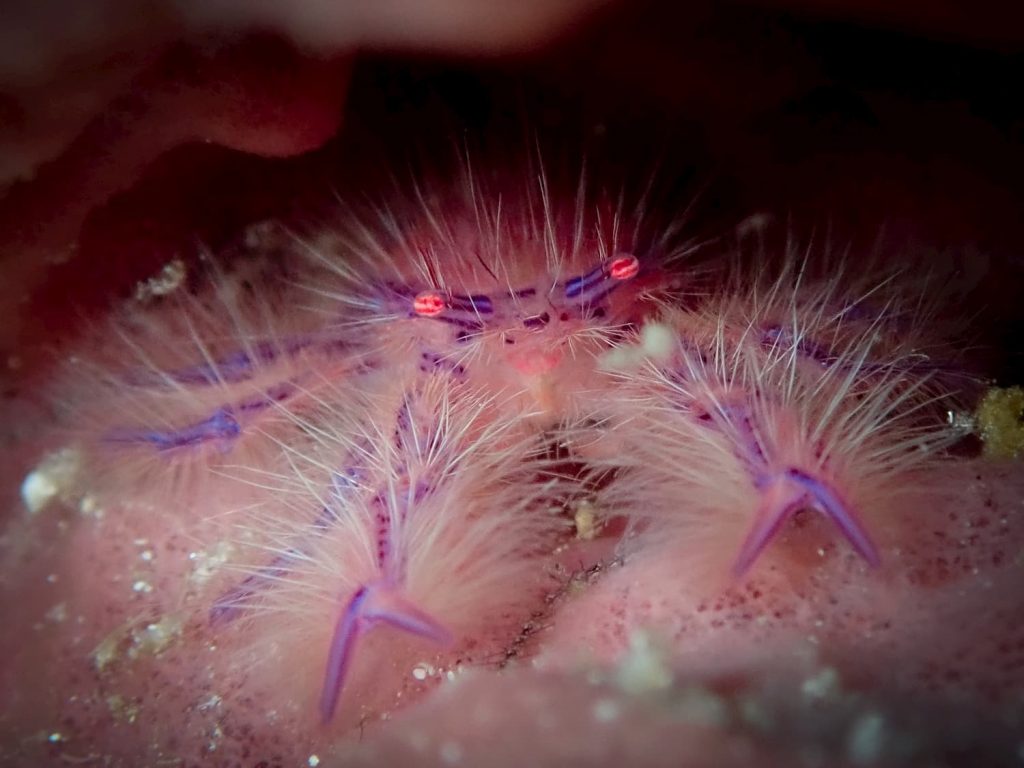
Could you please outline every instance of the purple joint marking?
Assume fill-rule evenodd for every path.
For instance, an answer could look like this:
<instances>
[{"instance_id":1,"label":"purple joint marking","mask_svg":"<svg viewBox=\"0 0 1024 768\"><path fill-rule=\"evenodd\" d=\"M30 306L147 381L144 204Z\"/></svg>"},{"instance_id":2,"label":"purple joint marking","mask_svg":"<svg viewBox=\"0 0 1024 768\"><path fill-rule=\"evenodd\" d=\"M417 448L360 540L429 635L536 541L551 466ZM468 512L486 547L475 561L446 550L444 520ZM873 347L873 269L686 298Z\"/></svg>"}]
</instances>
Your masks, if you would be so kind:
<instances>
[{"instance_id":1,"label":"purple joint marking","mask_svg":"<svg viewBox=\"0 0 1024 768\"><path fill-rule=\"evenodd\" d=\"M374 515L376 523L377 562L378 568L396 584L401 584L404 580L405 561L402 549L394 547L392 521L396 516L402 524L408 517L408 495L404 485L396 495L396 500L399 507L394 515L388 515L386 496L384 492L378 493L371 502L372 507L376 510ZM420 503L433 488L424 481L418 481L413 491L413 503ZM399 475L404 476L406 471L403 466L399 470Z\"/></svg>"},{"instance_id":2,"label":"purple joint marking","mask_svg":"<svg viewBox=\"0 0 1024 768\"><path fill-rule=\"evenodd\" d=\"M394 433L394 442L397 448L401 450L405 448L407 443L409 433L412 431L411 412L411 404L409 396L406 394L396 414L396 425Z\"/></svg>"},{"instance_id":3,"label":"purple joint marking","mask_svg":"<svg viewBox=\"0 0 1024 768\"><path fill-rule=\"evenodd\" d=\"M377 566L381 571L388 572L391 568L389 560L392 552L391 535L391 523L386 511L386 503L383 498L383 494L378 494L371 503L375 510L374 516L376 523L376 544Z\"/></svg>"},{"instance_id":4,"label":"purple joint marking","mask_svg":"<svg viewBox=\"0 0 1024 768\"><path fill-rule=\"evenodd\" d=\"M576 276L566 281L564 288L564 297L569 298L582 297L584 293L594 286L604 281L608 276L607 266L603 263L582 275Z\"/></svg>"},{"instance_id":5,"label":"purple joint marking","mask_svg":"<svg viewBox=\"0 0 1024 768\"><path fill-rule=\"evenodd\" d=\"M319 346L332 351L337 347L343 352L349 346L340 339L329 340L319 344L312 338L298 338L281 345L265 340L252 345L251 350L240 350L227 355L218 360L176 370L160 375L132 376L127 377L128 383L152 386L162 384L168 378L180 384L201 386L238 383L249 379L255 374L257 365L271 363L282 357L291 357L310 347Z\"/></svg>"},{"instance_id":6,"label":"purple joint marking","mask_svg":"<svg viewBox=\"0 0 1024 768\"><path fill-rule=\"evenodd\" d=\"M738 422L735 426L746 444L742 447L746 450L748 464L753 468L763 467L767 465L767 459L766 452L757 435L753 420L748 410L743 406L735 409L738 413Z\"/></svg>"},{"instance_id":7,"label":"purple joint marking","mask_svg":"<svg viewBox=\"0 0 1024 768\"><path fill-rule=\"evenodd\" d=\"M290 382L284 382L269 389L263 394L242 401L233 406L221 406L210 417L174 430L114 429L103 438L106 443L149 444L162 452L216 440L229 442L239 437L242 429L236 415L259 412L286 400L296 392L296 386ZM221 448L226 451L229 446L225 445Z\"/></svg>"},{"instance_id":8,"label":"purple joint marking","mask_svg":"<svg viewBox=\"0 0 1024 768\"><path fill-rule=\"evenodd\" d=\"M260 587L272 582L274 578L287 574L289 565L302 553L292 551L276 556L271 562L243 580L240 584L216 600L210 610L208 620L210 625L215 628L224 626L240 618L248 608L247 602L256 594Z\"/></svg>"},{"instance_id":9,"label":"purple joint marking","mask_svg":"<svg viewBox=\"0 0 1024 768\"><path fill-rule=\"evenodd\" d=\"M270 364L281 358L291 358L310 348L318 349L331 354L351 352L352 346L350 341L341 337L319 340L312 338L298 338L281 345L265 341L255 344L252 351L240 350L216 361L169 372L166 376L180 384L206 386L221 384L234 384L249 380L256 374L258 365ZM151 385L164 383L164 376L150 376L141 378L131 377L127 380L133 384Z\"/></svg>"},{"instance_id":10,"label":"purple joint marking","mask_svg":"<svg viewBox=\"0 0 1024 768\"><path fill-rule=\"evenodd\" d=\"M766 348L792 347L801 355L819 364L826 369L841 363L841 357L827 347L804 337L795 342L793 333L775 324L767 328L761 333L761 343ZM919 356L904 363L901 370L918 372L947 371L953 367L948 364L932 362ZM843 370L850 371L855 365L857 370L872 373L884 372L896 367L896 363L874 362L858 360L853 363L838 366Z\"/></svg>"},{"instance_id":11,"label":"purple joint marking","mask_svg":"<svg viewBox=\"0 0 1024 768\"><path fill-rule=\"evenodd\" d=\"M427 614L401 599L398 607L390 609L382 609L366 612L366 619L375 623L385 623L403 631L428 640L440 645L447 645L452 641L452 637L447 629Z\"/></svg>"},{"instance_id":12,"label":"purple joint marking","mask_svg":"<svg viewBox=\"0 0 1024 768\"><path fill-rule=\"evenodd\" d=\"M550 316L548 312L543 312L542 314L526 318L522 322L523 326L527 328L537 328L545 326L550 322Z\"/></svg>"},{"instance_id":13,"label":"purple joint marking","mask_svg":"<svg viewBox=\"0 0 1024 768\"><path fill-rule=\"evenodd\" d=\"M432 490L432 486L424 480L419 480L416 484L414 491L413 499L414 503L420 503L427 497Z\"/></svg>"},{"instance_id":14,"label":"purple joint marking","mask_svg":"<svg viewBox=\"0 0 1024 768\"><path fill-rule=\"evenodd\" d=\"M472 295L466 296L453 294L448 297L448 306L450 310L463 311L482 314L492 314L494 310L492 300L487 295Z\"/></svg>"},{"instance_id":15,"label":"purple joint marking","mask_svg":"<svg viewBox=\"0 0 1024 768\"><path fill-rule=\"evenodd\" d=\"M465 371L465 366L461 364L456 363L437 353L426 351L421 352L421 363L419 367L420 371L426 373L433 369L447 370L458 378L464 377Z\"/></svg>"},{"instance_id":16,"label":"purple joint marking","mask_svg":"<svg viewBox=\"0 0 1024 768\"><path fill-rule=\"evenodd\" d=\"M756 485L760 483L768 464L766 452L758 437L750 411L746 405L733 405L726 403L720 403L711 410L698 416L701 422L712 424L721 431L725 427L730 427L739 439L736 454L737 458L747 466L748 470L754 477Z\"/></svg>"},{"instance_id":17,"label":"purple joint marking","mask_svg":"<svg viewBox=\"0 0 1024 768\"><path fill-rule=\"evenodd\" d=\"M592 306L600 303L612 293L620 287L621 283L616 281L608 285L602 290L589 295L584 294L580 294L580 302L589 306Z\"/></svg>"},{"instance_id":18,"label":"purple joint marking","mask_svg":"<svg viewBox=\"0 0 1024 768\"><path fill-rule=\"evenodd\" d=\"M320 703L320 711L323 723L327 723L333 718L349 671L352 655L359 636L380 624L386 624L402 631L442 645L448 644L453 640L450 632L437 621L394 592L392 587L384 582L361 586L348 602L336 623L329 651Z\"/></svg>"},{"instance_id":19,"label":"purple joint marking","mask_svg":"<svg viewBox=\"0 0 1024 768\"><path fill-rule=\"evenodd\" d=\"M806 337L796 340L793 333L779 325L772 325L762 331L761 339L762 345L769 348L786 347L793 347L800 354L827 368L832 366L839 361L839 357L825 346L821 345Z\"/></svg>"},{"instance_id":20,"label":"purple joint marking","mask_svg":"<svg viewBox=\"0 0 1024 768\"><path fill-rule=\"evenodd\" d=\"M383 285L384 290L398 297L405 299L413 299L419 292L419 290L404 284L395 283L391 281L385 281Z\"/></svg>"},{"instance_id":21,"label":"purple joint marking","mask_svg":"<svg viewBox=\"0 0 1024 768\"><path fill-rule=\"evenodd\" d=\"M791 493L785 484L777 481L761 490L761 500L755 516L754 523L743 544L733 566L733 574L738 577L745 574L775 536L783 525L792 515L806 504L806 496L802 491L795 494Z\"/></svg>"},{"instance_id":22,"label":"purple joint marking","mask_svg":"<svg viewBox=\"0 0 1024 768\"><path fill-rule=\"evenodd\" d=\"M249 607L247 603L259 590L272 588L276 579L286 576L297 559L309 555L309 547L301 542L273 558L270 562L242 580L240 584L230 590L215 601L209 613L210 626L223 626L240 618ZM341 472L334 473L332 479L333 493L336 503L343 503L349 491L358 487L363 474L359 468L351 467ZM337 522L337 517L330 507L324 506L310 526L314 536L320 536L327 532Z\"/></svg>"},{"instance_id":23,"label":"purple joint marking","mask_svg":"<svg viewBox=\"0 0 1024 768\"><path fill-rule=\"evenodd\" d=\"M395 518L404 523L409 513L408 503L419 504L432 490L432 486L425 480L421 479L410 489L408 485L408 467L403 458L415 450L416 438L415 428L411 421L412 393L407 393L396 415L396 426L393 439L401 458L395 469L398 483L398 492L394 494L397 509L388 512L388 497L385 491L378 492L370 502L374 512L377 563L379 570L397 584L404 582L405 554L400 546L396 547L393 540L395 535L392 524Z\"/></svg>"},{"instance_id":24,"label":"purple joint marking","mask_svg":"<svg viewBox=\"0 0 1024 768\"><path fill-rule=\"evenodd\" d=\"M445 323L469 331L481 331L484 326L479 320L473 319L466 319L448 314L442 314L435 317L431 317L427 319ZM413 312L413 317L421 317Z\"/></svg>"},{"instance_id":25,"label":"purple joint marking","mask_svg":"<svg viewBox=\"0 0 1024 768\"><path fill-rule=\"evenodd\" d=\"M280 403L286 400L296 392L296 388L291 382L286 382L275 386L266 391L264 395L257 396L240 402L237 407L241 412L257 412L265 409L269 407L274 403Z\"/></svg>"},{"instance_id":26,"label":"purple joint marking","mask_svg":"<svg viewBox=\"0 0 1024 768\"><path fill-rule=\"evenodd\" d=\"M873 567L880 565L880 557L870 538L847 505L829 484L800 469L791 467L772 478L767 478L758 489L761 493L761 502L756 513L754 525L748 534L733 567L734 574L738 577L746 573L788 519L797 511L810 506L825 515L836 524L860 556Z\"/></svg>"},{"instance_id":27,"label":"purple joint marking","mask_svg":"<svg viewBox=\"0 0 1024 768\"><path fill-rule=\"evenodd\" d=\"M875 546L849 506L829 484L797 468L786 469L786 477L806 491L814 501L814 506L835 523L859 555L873 567L880 566L880 557Z\"/></svg>"},{"instance_id":28,"label":"purple joint marking","mask_svg":"<svg viewBox=\"0 0 1024 768\"><path fill-rule=\"evenodd\" d=\"M346 498L348 491L359 486L359 485L365 478L365 473L362 468L355 466L351 466L339 472L333 472L331 480L334 496L336 501L341 502ZM324 512L329 512L325 508Z\"/></svg>"},{"instance_id":29,"label":"purple joint marking","mask_svg":"<svg viewBox=\"0 0 1024 768\"><path fill-rule=\"evenodd\" d=\"M851 302L847 305L838 313L838 317L855 321L864 320L870 320L878 317L878 312L869 307L864 299Z\"/></svg>"},{"instance_id":30,"label":"purple joint marking","mask_svg":"<svg viewBox=\"0 0 1024 768\"><path fill-rule=\"evenodd\" d=\"M308 547L298 544L277 555L268 563L242 580L240 584L227 592L215 601L210 611L209 622L212 626L223 626L241 617L249 607L247 603L259 590L273 587L275 580L287 575L295 561L308 554ZM321 535L332 526L336 518L329 508L323 507L311 526L316 535Z\"/></svg>"},{"instance_id":31,"label":"purple joint marking","mask_svg":"<svg viewBox=\"0 0 1024 768\"><path fill-rule=\"evenodd\" d=\"M150 444L160 451L167 451L183 447L196 445L213 440L231 441L241 434L241 428L231 409L221 407L210 417L177 430L146 430L116 429L108 433L104 438L105 443Z\"/></svg>"}]
</instances>

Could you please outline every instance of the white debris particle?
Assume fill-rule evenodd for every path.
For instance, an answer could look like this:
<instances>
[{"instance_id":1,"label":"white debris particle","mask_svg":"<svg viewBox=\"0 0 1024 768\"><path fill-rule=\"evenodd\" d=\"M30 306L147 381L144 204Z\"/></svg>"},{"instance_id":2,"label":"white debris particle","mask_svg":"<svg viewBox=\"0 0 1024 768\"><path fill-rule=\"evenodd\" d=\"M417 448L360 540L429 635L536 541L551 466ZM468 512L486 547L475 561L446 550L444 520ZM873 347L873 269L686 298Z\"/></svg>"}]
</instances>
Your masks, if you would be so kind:
<instances>
[{"instance_id":1,"label":"white debris particle","mask_svg":"<svg viewBox=\"0 0 1024 768\"><path fill-rule=\"evenodd\" d=\"M61 497L67 494L79 471L80 457L76 450L65 448L45 456L38 466L26 476L21 485L21 497L30 514L35 514L44 508L55 498Z\"/></svg>"},{"instance_id":2,"label":"white debris particle","mask_svg":"<svg viewBox=\"0 0 1024 768\"><path fill-rule=\"evenodd\" d=\"M154 555L152 551L147 549L140 553L140 558L145 562L152 562Z\"/></svg>"},{"instance_id":3,"label":"white debris particle","mask_svg":"<svg viewBox=\"0 0 1024 768\"><path fill-rule=\"evenodd\" d=\"M102 517L104 512L99 506L95 498L89 494L85 494L80 500L78 505L79 511L83 516Z\"/></svg>"},{"instance_id":4,"label":"white debris particle","mask_svg":"<svg viewBox=\"0 0 1024 768\"><path fill-rule=\"evenodd\" d=\"M186 264L180 259L174 259L163 266L157 274L136 284L134 297L136 301L144 302L156 297L167 295L177 289L182 284L187 273Z\"/></svg>"},{"instance_id":5,"label":"white debris particle","mask_svg":"<svg viewBox=\"0 0 1024 768\"><path fill-rule=\"evenodd\" d=\"M666 360L672 354L677 339L675 333L666 325L654 322L649 322L641 329L641 347L647 357L658 362Z\"/></svg>"},{"instance_id":6,"label":"white debris particle","mask_svg":"<svg viewBox=\"0 0 1024 768\"><path fill-rule=\"evenodd\" d=\"M837 694L840 690L839 679L838 674L834 668L829 667L825 667L817 674L805 680L802 685L802 692L806 697L814 699L822 699Z\"/></svg>"},{"instance_id":7,"label":"white debris particle","mask_svg":"<svg viewBox=\"0 0 1024 768\"><path fill-rule=\"evenodd\" d=\"M223 738L223 730L219 724L215 724L211 730L211 738L207 745L207 750L211 752L216 751L220 740Z\"/></svg>"},{"instance_id":8,"label":"white debris particle","mask_svg":"<svg viewBox=\"0 0 1024 768\"><path fill-rule=\"evenodd\" d=\"M54 584L58 582L59 578L58 574L49 574L46 578L47 583Z\"/></svg>"},{"instance_id":9,"label":"white debris particle","mask_svg":"<svg viewBox=\"0 0 1024 768\"><path fill-rule=\"evenodd\" d=\"M624 370L637 369L648 360L663 361L671 355L677 340L673 331L666 325L654 322L645 323L641 330L638 344L622 344L602 354L599 360L599 366L606 370Z\"/></svg>"},{"instance_id":10,"label":"white debris particle","mask_svg":"<svg viewBox=\"0 0 1024 768\"><path fill-rule=\"evenodd\" d=\"M595 702L593 706L593 716L596 721L603 723L611 722L617 719L621 713L621 709L618 703L614 699L603 698Z\"/></svg>"},{"instance_id":11,"label":"white debris particle","mask_svg":"<svg viewBox=\"0 0 1024 768\"><path fill-rule=\"evenodd\" d=\"M970 434L975 431L977 425L974 416L970 413L951 410L947 410L946 419L947 425L951 427L954 432L958 434L965 435Z\"/></svg>"},{"instance_id":12,"label":"white debris particle","mask_svg":"<svg viewBox=\"0 0 1024 768\"><path fill-rule=\"evenodd\" d=\"M182 623L180 619L172 616L165 616L157 622L148 624L142 632L133 634L133 639L135 646L133 656L137 656L145 653L158 654L168 647L169 645L182 631Z\"/></svg>"},{"instance_id":13,"label":"white debris particle","mask_svg":"<svg viewBox=\"0 0 1024 768\"><path fill-rule=\"evenodd\" d=\"M311 768L317 768L320 763L320 758L315 754L311 754L307 760L307 765Z\"/></svg>"},{"instance_id":14,"label":"white debris particle","mask_svg":"<svg viewBox=\"0 0 1024 768\"><path fill-rule=\"evenodd\" d=\"M98 671L102 672L110 663L116 659L119 647L123 634L122 630L116 630L103 639L92 654L94 665Z\"/></svg>"},{"instance_id":15,"label":"white debris particle","mask_svg":"<svg viewBox=\"0 0 1024 768\"><path fill-rule=\"evenodd\" d=\"M457 664L450 669L446 671L445 676L450 681L454 681L456 677L460 676L465 673L465 668L461 664Z\"/></svg>"},{"instance_id":16,"label":"white debris particle","mask_svg":"<svg viewBox=\"0 0 1024 768\"><path fill-rule=\"evenodd\" d=\"M199 711L203 712L208 711L217 707L222 703L222 697L216 694L211 694L210 696L200 703L197 707Z\"/></svg>"},{"instance_id":17,"label":"white debris particle","mask_svg":"<svg viewBox=\"0 0 1024 768\"><path fill-rule=\"evenodd\" d=\"M882 756L885 740L884 735L885 725L883 717L877 713L867 713L858 719L852 727L847 740L847 751L850 759L854 764L863 765L875 764Z\"/></svg>"},{"instance_id":18,"label":"white debris particle","mask_svg":"<svg viewBox=\"0 0 1024 768\"><path fill-rule=\"evenodd\" d=\"M21 488L22 499L30 512L34 514L46 506L49 502L58 492L58 487L52 478L38 470L29 473L23 482Z\"/></svg>"},{"instance_id":19,"label":"white debris particle","mask_svg":"<svg viewBox=\"0 0 1024 768\"><path fill-rule=\"evenodd\" d=\"M227 542L223 541L216 544L211 551L202 550L189 553L189 559L193 564L190 579L194 584L200 585L205 583L230 559L232 552L232 546Z\"/></svg>"},{"instance_id":20,"label":"white debris particle","mask_svg":"<svg viewBox=\"0 0 1024 768\"><path fill-rule=\"evenodd\" d=\"M638 694L667 689L673 683L673 675L666 662L666 656L655 645L647 633L639 631L630 636L629 650L618 666L616 673L616 679L620 688L627 693Z\"/></svg>"},{"instance_id":21,"label":"white debris particle","mask_svg":"<svg viewBox=\"0 0 1024 768\"><path fill-rule=\"evenodd\" d=\"M433 673L433 669L427 666L422 664L413 668L413 676L418 680L425 680Z\"/></svg>"},{"instance_id":22,"label":"white debris particle","mask_svg":"<svg viewBox=\"0 0 1024 768\"><path fill-rule=\"evenodd\" d=\"M124 697L118 694L107 697L106 701L109 711L116 719L132 723L136 721L140 711L140 707L137 703L125 700Z\"/></svg>"},{"instance_id":23,"label":"white debris particle","mask_svg":"<svg viewBox=\"0 0 1024 768\"><path fill-rule=\"evenodd\" d=\"M102 672L109 664L117 660L123 649L128 659L136 659L145 655L159 655L182 633L183 622L180 617L169 615L141 627L124 625L114 630L103 639L92 654L93 662L97 670Z\"/></svg>"},{"instance_id":24,"label":"white debris particle","mask_svg":"<svg viewBox=\"0 0 1024 768\"><path fill-rule=\"evenodd\" d=\"M153 592L153 586L146 581L141 579L136 581L132 585L132 590L137 593L145 593L147 594Z\"/></svg>"},{"instance_id":25,"label":"white debris particle","mask_svg":"<svg viewBox=\"0 0 1024 768\"><path fill-rule=\"evenodd\" d=\"M64 736L59 732L51 732L47 737L47 741L51 743L59 743L64 741Z\"/></svg>"},{"instance_id":26,"label":"white debris particle","mask_svg":"<svg viewBox=\"0 0 1024 768\"><path fill-rule=\"evenodd\" d=\"M46 614L46 619L54 623L62 623L68 618L67 605L64 601L53 606Z\"/></svg>"},{"instance_id":27,"label":"white debris particle","mask_svg":"<svg viewBox=\"0 0 1024 768\"><path fill-rule=\"evenodd\" d=\"M445 764L452 765L457 764L462 761L463 752L462 748L458 743L451 741L445 741L440 748L440 755L442 760Z\"/></svg>"},{"instance_id":28,"label":"white debris particle","mask_svg":"<svg viewBox=\"0 0 1024 768\"><path fill-rule=\"evenodd\" d=\"M737 238L742 239L754 235L760 234L771 225L773 218L771 214L761 212L749 215L737 224L735 229Z\"/></svg>"}]
</instances>

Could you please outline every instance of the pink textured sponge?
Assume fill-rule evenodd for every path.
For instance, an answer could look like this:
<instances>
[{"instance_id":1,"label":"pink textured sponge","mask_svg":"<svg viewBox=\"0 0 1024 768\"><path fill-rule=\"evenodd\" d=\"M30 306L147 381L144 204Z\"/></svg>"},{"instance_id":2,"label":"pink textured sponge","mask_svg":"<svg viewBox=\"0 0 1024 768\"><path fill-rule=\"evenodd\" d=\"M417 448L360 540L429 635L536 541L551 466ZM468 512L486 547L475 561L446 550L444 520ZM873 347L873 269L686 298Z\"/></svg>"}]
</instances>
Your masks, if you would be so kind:
<instances>
[{"instance_id":1,"label":"pink textured sponge","mask_svg":"<svg viewBox=\"0 0 1024 768\"><path fill-rule=\"evenodd\" d=\"M693 265L676 235L582 184L566 196L542 172L515 179L466 171L455 182L343 215L339 223L314 234L261 229L262 257L215 269L160 299L130 302L101 329L87 335L53 387L59 420L44 438L48 451L22 485L29 512L11 531L2 559L5 615L17 630L2 648L8 762L95 759L114 764L318 764L350 756L362 731L371 731L381 765L421 743L435 763L476 756L485 745L468 737L452 744L412 738L400 723L471 721L445 687L473 667L472 699L490 707L505 684L515 695L515 733L538 734L521 703L535 694L582 708L590 678L610 699L593 721L608 729L619 711L631 723L627 754L638 754L644 721L667 733L645 690L685 691L692 675L751 676L812 634L846 675L855 667L858 641L894 660L896 648L935 629L927 611L905 608L935 595L967 612L982 578L1006 586L1019 532L1019 509L981 525L977 498L964 490L964 466L944 453L953 438L945 417L961 378L938 344L913 277L882 269L839 272L809 256L785 256L759 274L725 254ZM898 677L899 693L914 693L943 655L966 647L951 639ZM558 741L586 751L580 733L593 719L575 710L563 718L565 742L537 737L537 753ZM656 663L634 658L649 632L663 639ZM538 679L515 664L529 658L555 671ZM959 546L963 519L985 530ZM955 493L966 513L938 505ZM685 731L719 750L717 736ZM993 638L1007 627L988 617ZM286 270L268 255L286 253Z\"/></svg>"}]
</instances>

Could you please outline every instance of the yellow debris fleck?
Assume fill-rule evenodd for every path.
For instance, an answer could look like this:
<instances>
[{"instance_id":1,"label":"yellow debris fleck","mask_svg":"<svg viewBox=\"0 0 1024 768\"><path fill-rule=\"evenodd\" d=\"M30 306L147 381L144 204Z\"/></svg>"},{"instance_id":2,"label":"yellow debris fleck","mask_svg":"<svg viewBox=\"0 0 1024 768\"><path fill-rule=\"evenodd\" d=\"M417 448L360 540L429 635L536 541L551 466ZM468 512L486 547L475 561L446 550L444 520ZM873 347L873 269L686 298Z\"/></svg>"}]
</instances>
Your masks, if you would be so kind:
<instances>
[{"instance_id":1,"label":"yellow debris fleck","mask_svg":"<svg viewBox=\"0 0 1024 768\"><path fill-rule=\"evenodd\" d=\"M983 441L985 455L991 458L1024 458L1024 387L1016 386L1008 388L992 388L986 393L977 410L976 417L978 431Z\"/></svg>"},{"instance_id":2,"label":"yellow debris fleck","mask_svg":"<svg viewBox=\"0 0 1024 768\"><path fill-rule=\"evenodd\" d=\"M595 507L593 503L585 499L577 502L575 506L574 515L574 521L576 529L576 539L587 541L594 539L600 531L600 525L598 521Z\"/></svg>"}]
</instances>

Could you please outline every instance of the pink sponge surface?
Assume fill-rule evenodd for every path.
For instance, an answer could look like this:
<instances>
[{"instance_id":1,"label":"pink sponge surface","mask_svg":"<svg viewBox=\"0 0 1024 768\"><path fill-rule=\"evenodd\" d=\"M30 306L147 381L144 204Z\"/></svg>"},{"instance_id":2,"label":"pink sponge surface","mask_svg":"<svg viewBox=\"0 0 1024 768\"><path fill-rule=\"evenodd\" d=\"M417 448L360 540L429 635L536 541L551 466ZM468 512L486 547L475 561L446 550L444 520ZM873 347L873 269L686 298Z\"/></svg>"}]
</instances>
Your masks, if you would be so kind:
<instances>
[{"instance_id":1,"label":"pink sponge surface","mask_svg":"<svg viewBox=\"0 0 1024 768\"><path fill-rule=\"evenodd\" d=\"M954 456L949 413L963 413L973 381L956 370L955 345L914 277L785 254L752 272L727 254L695 268L678 242L644 233L642 218L582 190L560 209L547 188L485 187L462 180L450 196L418 200L401 216L388 209L306 237L265 227L252 236L258 251L154 298L132 300L75 341L35 410L27 397L10 407L2 477L9 509L0 549L0 758L7 765L67 764L211 766L444 765L893 765L1002 764L1018 756L1024 682L1024 478L1018 465ZM289 253L286 275L265 254Z\"/></svg>"}]
</instances>

